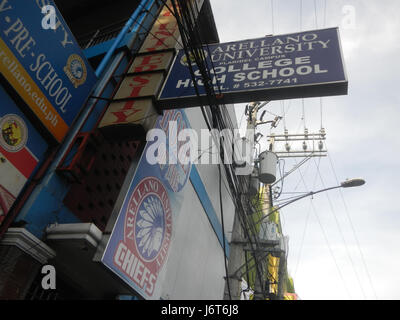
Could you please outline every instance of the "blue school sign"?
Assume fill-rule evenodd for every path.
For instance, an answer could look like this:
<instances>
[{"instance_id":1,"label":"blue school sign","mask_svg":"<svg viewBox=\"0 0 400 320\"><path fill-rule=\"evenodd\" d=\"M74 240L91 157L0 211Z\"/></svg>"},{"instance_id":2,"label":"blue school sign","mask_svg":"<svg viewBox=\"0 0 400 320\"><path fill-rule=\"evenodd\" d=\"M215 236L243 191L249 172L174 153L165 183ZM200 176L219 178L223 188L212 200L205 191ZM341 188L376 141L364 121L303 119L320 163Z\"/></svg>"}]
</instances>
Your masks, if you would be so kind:
<instances>
[{"instance_id":1,"label":"blue school sign","mask_svg":"<svg viewBox=\"0 0 400 320\"><path fill-rule=\"evenodd\" d=\"M295 98L347 94L347 80L344 67L337 28L325 29L225 43L208 45L202 48L206 63L211 75L211 84L217 94L217 99L224 103L237 103L261 100L275 100ZM183 50L180 50L174 62L169 75L160 94L158 104L161 109L196 106L202 103L206 104L204 85L200 72L194 62L193 57L187 58ZM190 73L189 62L191 64L201 99L196 96L193 80Z\"/></svg>"},{"instance_id":2,"label":"blue school sign","mask_svg":"<svg viewBox=\"0 0 400 320\"><path fill-rule=\"evenodd\" d=\"M68 27L52 0L0 0L0 72L13 87L58 142L61 142L89 94L97 79L93 71ZM54 29L47 28L54 17ZM51 5L51 11L46 9L42 12L42 8L46 5Z\"/></svg>"}]
</instances>

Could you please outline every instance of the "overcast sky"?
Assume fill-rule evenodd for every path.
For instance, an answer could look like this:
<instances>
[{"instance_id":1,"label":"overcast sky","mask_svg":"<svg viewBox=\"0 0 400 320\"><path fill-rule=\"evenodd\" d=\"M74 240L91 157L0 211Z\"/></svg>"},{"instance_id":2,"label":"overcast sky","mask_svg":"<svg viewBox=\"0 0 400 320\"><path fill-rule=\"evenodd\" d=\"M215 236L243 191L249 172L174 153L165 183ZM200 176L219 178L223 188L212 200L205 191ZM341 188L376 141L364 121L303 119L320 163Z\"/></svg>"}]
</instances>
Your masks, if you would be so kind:
<instances>
[{"instance_id":1,"label":"overcast sky","mask_svg":"<svg viewBox=\"0 0 400 320\"><path fill-rule=\"evenodd\" d=\"M284 233L289 236L289 248L288 269L294 280L296 291L302 299L400 299L400 216L398 199L400 140L397 135L400 124L399 81L400 67L399 60L400 0L272 0L210 0L221 42L261 37L270 34L282 34L328 27L339 27L350 90L347 96L322 98L322 126L326 129L329 157L311 159L298 170L285 179L282 192L298 192L316 190L336 185L347 178L362 177L367 181L363 187L334 190L317 195L312 199L303 199L284 208L281 213ZM274 114L285 115L285 124L290 133L303 133L305 127L312 133L318 133L321 127L321 104L319 98L304 99L304 118L301 99L276 101L269 104L267 110ZM289 171L300 159L286 159L284 171ZM238 118L244 124L243 105L237 105ZM285 126L282 121L274 133L282 134ZM261 132L266 135L270 133L269 127L265 125ZM293 195L282 194L281 199Z\"/></svg>"}]
</instances>

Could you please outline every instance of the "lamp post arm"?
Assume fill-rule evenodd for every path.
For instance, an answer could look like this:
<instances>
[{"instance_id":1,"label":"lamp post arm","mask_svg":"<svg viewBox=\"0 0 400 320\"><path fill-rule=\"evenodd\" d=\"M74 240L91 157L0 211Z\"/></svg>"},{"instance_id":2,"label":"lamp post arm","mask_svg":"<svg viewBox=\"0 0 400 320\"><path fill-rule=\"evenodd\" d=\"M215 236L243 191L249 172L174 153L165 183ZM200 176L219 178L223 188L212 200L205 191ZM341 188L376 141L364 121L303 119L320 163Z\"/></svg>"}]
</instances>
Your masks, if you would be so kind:
<instances>
[{"instance_id":1,"label":"lamp post arm","mask_svg":"<svg viewBox=\"0 0 400 320\"><path fill-rule=\"evenodd\" d=\"M323 189L316 191L312 191L306 194L289 201L286 203L276 208L270 212L266 215L261 218L256 224L261 223L264 219L268 217L277 211L290 204L297 201L307 197L310 196L326 191L342 187L340 184L339 186L331 187Z\"/></svg>"}]
</instances>

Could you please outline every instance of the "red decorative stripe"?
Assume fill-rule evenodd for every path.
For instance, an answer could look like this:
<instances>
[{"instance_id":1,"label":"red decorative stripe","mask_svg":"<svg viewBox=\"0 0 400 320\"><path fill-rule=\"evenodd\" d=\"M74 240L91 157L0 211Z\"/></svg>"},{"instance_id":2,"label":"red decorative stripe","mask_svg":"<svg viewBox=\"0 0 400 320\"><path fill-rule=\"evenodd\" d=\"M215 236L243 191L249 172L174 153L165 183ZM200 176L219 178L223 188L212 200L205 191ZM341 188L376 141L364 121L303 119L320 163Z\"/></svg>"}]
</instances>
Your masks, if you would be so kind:
<instances>
[{"instance_id":1,"label":"red decorative stripe","mask_svg":"<svg viewBox=\"0 0 400 320\"><path fill-rule=\"evenodd\" d=\"M16 198L6 189L0 184L0 207L5 215L6 215L14 202ZM0 224L1 222L3 220L0 220Z\"/></svg>"},{"instance_id":2,"label":"red decorative stripe","mask_svg":"<svg viewBox=\"0 0 400 320\"><path fill-rule=\"evenodd\" d=\"M2 147L0 145L0 152L5 156L7 160L11 162L11 164L15 166L17 170L21 172L26 178L30 178L29 177L35 168L38 162L38 161L30 152L26 147L17 152L9 152Z\"/></svg>"}]
</instances>

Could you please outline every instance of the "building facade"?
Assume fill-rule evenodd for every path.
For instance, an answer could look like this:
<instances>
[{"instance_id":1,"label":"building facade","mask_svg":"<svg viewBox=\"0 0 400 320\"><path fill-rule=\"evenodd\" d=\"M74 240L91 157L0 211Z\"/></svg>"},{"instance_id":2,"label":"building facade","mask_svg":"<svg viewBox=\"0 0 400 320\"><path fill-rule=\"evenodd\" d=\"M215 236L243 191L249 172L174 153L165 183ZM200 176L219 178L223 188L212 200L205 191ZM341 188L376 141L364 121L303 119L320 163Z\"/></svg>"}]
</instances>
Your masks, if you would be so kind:
<instances>
[{"instance_id":1,"label":"building facade","mask_svg":"<svg viewBox=\"0 0 400 320\"><path fill-rule=\"evenodd\" d=\"M167 164L162 167L146 166L146 133L151 129L161 127L166 120L184 121L184 128L194 128L201 136L201 129L208 128L199 108L163 112L156 109L155 100L180 42L179 26L172 13L172 4L153 0L135 1L32 1L32 8L24 7L20 1L2 1L2 52L0 97L3 105L0 112L2 132L0 194L1 213L0 268L0 299L223 299L225 287L224 259L229 253L229 244L235 210L223 174L221 196L218 187L218 164L189 163L186 167ZM206 42L219 42L209 1L196 1L199 9L197 21ZM130 237L128 229L133 216L128 216L137 191L154 185L160 191L142 195ZM56 273L56 287L45 290L42 282L46 274L41 272L44 265L53 265ZM158 202L161 210L149 220L145 212L148 204ZM54 29L50 9L42 9L47 4L56 6ZM120 247L112 248L112 239L119 236L124 238ZM236 122L233 107L226 107L224 113ZM223 233L221 221L221 202L225 220ZM170 200L167 204L160 189L166 191ZM70 46L72 51L62 55L59 46L65 50ZM52 39L58 36L59 44ZM113 48L116 39L121 41Z\"/></svg>"},{"instance_id":2,"label":"building facade","mask_svg":"<svg viewBox=\"0 0 400 320\"><path fill-rule=\"evenodd\" d=\"M0 294L0 299L164 299L239 299L250 286L265 299L294 292L293 284L288 285L284 246L279 243L275 253L259 258L260 250L265 252L262 235L263 227L253 221L270 210L272 202L259 208L249 190L250 174L236 176L234 156L225 150L235 143L230 135L222 137L221 131L233 132L238 127L234 106L221 104L221 96L215 101L215 87L208 87L209 104L183 109L162 108L157 99L179 49L189 50L198 65L197 49L200 45L220 43L209 0L178 1L150 0L131 1L117 0L58 0L50 1L0 0L0 102ZM269 222L280 227L279 217ZM193 61L181 61L190 68ZM239 285L247 279L247 289ZM194 137L197 144L186 144ZM284 240L281 229L278 236Z\"/></svg>"}]
</instances>

